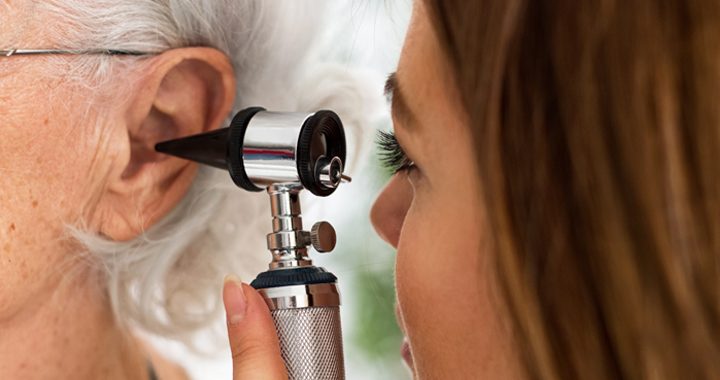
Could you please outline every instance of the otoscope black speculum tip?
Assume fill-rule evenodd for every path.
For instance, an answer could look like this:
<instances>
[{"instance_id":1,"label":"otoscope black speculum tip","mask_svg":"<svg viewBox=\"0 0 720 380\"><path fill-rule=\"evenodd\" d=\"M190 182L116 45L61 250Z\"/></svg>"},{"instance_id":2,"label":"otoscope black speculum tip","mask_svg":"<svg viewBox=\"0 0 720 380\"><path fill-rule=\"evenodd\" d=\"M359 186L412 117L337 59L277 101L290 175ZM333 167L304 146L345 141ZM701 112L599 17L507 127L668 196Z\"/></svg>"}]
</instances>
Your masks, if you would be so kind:
<instances>
[{"instance_id":1,"label":"otoscope black speculum tip","mask_svg":"<svg viewBox=\"0 0 720 380\"><path fill-rule=\"evenodd\" d=\"M154 147L158 151L228 171L236 185L248 191L260 191L272 184L297 182L317 196L326 196L332 194L343 180L350 180L343 172L346 155L346 142L342 122L335 112L327 110L310 113L292 113L270 112L260 107L251 107L238 112L228 127L205 133L159 143Z\"/></svg>"}]
</instances>

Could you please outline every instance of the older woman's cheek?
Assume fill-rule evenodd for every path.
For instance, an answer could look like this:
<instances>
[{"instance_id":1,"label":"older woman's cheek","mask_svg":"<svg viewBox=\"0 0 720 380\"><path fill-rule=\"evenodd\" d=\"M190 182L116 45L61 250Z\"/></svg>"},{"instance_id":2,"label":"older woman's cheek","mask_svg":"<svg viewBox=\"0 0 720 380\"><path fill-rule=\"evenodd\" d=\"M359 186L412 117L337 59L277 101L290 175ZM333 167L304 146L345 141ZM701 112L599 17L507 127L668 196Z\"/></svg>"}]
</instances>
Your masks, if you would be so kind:
<instances>
[{"instance_id":1,"label":"older woman's cheek","mask_svg":"<svg viewBox=\"0 0 720 380\"><path fill-rule=\"evenodd\" d=\"M52 104L44 94L33 95L26 92L19 92L5 112L12 112L0 127L0 244L0 321L8 318L31 302L33 295L44 290L37 287L46 281L35 278L40 273L52 273L60 277L69 270L71 264L66 253L77 249L68 238L66 225L79 222L82 210L87 207L89 190L93 188L93 164L97 159L94 152L93 133L86 126L76 125L78 116L70 113L67 109L82 110L83 104L73 104L73 94L55 94L49 99L63 99L62 104Z\"/></svg>"}]
</instances>

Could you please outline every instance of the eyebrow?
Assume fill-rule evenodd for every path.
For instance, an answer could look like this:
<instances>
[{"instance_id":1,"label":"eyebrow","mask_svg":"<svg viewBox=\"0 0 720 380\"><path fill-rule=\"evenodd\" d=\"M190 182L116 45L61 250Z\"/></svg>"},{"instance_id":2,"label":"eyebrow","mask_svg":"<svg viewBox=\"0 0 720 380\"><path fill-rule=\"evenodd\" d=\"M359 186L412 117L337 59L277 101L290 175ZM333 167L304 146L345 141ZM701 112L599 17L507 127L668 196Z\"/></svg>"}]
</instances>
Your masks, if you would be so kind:
<instances>
[{"instance_id":1,"label":"eyebrow","mask_svg":"<svg viewBox=\"0 0 720 380\"><path fill-rule=\"evenodd\" d=\"M407 100L401 86L398 82L397 73L393 72L388 77L385 84L384 93L386 98L391 106L391 111L393 118L401 123L403 127L408 128L412 125L415 120L414 115L408 105Z\"/></svg>"}]
</instances>

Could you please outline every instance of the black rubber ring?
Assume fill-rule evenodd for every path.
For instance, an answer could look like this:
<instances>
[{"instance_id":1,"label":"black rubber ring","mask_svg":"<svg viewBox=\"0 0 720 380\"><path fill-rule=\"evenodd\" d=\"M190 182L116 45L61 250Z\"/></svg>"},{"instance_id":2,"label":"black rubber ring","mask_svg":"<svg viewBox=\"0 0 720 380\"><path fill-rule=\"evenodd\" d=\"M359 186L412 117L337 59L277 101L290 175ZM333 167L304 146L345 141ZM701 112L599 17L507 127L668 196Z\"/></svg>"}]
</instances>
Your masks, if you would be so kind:
<instances>
[{"instance_id":1,"label":"black rubber ring","mask_svg":"<svg viewBox=\"0 0 720 380\"><path fill-rule=\"evenodd\" d=\"M227 163L231 178L236 185L246 190L256 192L264 191L263 189L255 185L249 178L244 168L243 153L243 145L245 133L250 121L258 112L265 111L263 107L250 107L239 112L235 115L229 127L228 138Z\"/></svg>"},{"instance_id":2,"label":"black rubber ring","mask_svg":"<svg viewBox=\"0 0 720 380\"><path fill-rule=\"evenodd\" d=\"M331 273L326 271L322 268L311 266L313 267L304 267L291 269L271 270L259 274L256 279L252 281L250 285L256 289L261 289L286 286L333 283L337 283L337 277Z\"/></svg>"},{"instance_id":3,"label":"black rubber ring","mask_svg":"<svg viewBox=\"0 0 720 380\"><path fill-rule=\"evenodd\" d=\"M319 182L314 166L316 162L311 162L310 151L312 142L317 134L324 134L328 140L327 155L330 159L334 156L338 156L345 165L346 157L346 143L343 125L339 117L335 112L327 110L322 110L317 112L305 121L299 135L297 153L297 168L299 177L304 187L317 196L327 196L333 193L337 189L326 187ZM326 118L330 119L332 122L322 122Z\"/></svg>"}]
</instances>

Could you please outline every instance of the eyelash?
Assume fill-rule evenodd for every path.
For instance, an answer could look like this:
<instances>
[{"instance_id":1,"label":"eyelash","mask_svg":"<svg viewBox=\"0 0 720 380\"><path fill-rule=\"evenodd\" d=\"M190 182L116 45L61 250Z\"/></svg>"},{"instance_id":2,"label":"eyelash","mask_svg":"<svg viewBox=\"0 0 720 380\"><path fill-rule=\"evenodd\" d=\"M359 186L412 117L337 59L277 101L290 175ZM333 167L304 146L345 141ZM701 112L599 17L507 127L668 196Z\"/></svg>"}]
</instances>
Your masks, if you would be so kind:
<instances>
[{"instance_id":1,"label":"eyelash","mask_svg":"<svg viewBox=\"0 0 720 380\"><path fill-rule=\"evenodd\" d=\"M414 167L414 163L406 154L398 142L394 132L390 132L378 131L376 141L379 151L379 157L383 166L393 174L410 169L410 168Z\"/></svg>"}]
</instances>

